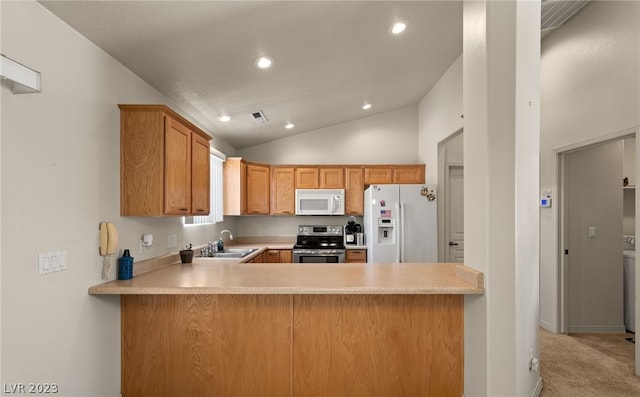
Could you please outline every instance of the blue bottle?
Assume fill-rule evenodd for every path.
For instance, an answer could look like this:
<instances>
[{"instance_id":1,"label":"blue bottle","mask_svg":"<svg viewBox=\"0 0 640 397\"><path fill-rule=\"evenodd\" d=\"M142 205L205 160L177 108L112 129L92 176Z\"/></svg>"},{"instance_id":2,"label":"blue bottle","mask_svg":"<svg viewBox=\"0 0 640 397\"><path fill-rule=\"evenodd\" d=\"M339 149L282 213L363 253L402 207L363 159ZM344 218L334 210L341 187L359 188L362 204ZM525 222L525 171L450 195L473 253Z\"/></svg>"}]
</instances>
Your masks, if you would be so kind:
<instances>
[{"instance_id":1,"label":"blue bottle","mask_svg":"<svg viewBox=\"0 0 640 397\"><path fill-rule=\"evenodd\" d=\"M118 258L118 280L127 280L132 279L133 275L133 266L134 258L130 256L130 252L129 249L125 249L122 257Z\"/></svg>"}]
</instances>

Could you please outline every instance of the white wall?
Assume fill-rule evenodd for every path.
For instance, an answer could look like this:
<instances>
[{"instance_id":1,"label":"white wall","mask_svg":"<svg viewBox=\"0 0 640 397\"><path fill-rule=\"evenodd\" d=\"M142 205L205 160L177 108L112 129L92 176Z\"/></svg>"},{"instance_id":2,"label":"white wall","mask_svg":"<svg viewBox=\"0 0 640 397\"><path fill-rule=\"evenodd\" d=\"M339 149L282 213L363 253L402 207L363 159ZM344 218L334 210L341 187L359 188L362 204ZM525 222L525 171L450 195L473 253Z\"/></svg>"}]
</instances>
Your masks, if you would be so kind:
<instances>
[{"instance_id":1,"label":"white wall","mask_svg":"<svg viewBox=\"0 0 640 397\"><path fill-rule=\"evenodd\" d=\"M552 189L554 195L558 194L558 166L554 149L598 139L617 132L632 128L640 124L640 102L639 98L640 76L640 3L624 1L592 1L567 23L550 34L542 41L541 72L541 153L540 186L542 190ZM558 205L541 211L540 322L543 327L555 332L559 331L558 314Z\"/></svg>"},{"instance_id":2,"label":"white wall","mask_svg":"<svg viewBox=\"0 0 640 397\"><path fill-rule=\"evenodd\" d=\"M248 160L273 164L372 164L382 163L399 164L414 164L419 162L417 149L418 139L418 113L416 104L406 107L335 125L293 136L238 150L238 155Z\"/></svg>"},{"instance_id":3,"label":"white wall","mask_svg":"<svg viewBox=\"0 0 640 397\"><path fill-rule=\"evenodd\" d=\"M98 226L100 221L113 221L120 230L120 249L130 248L136 261L168 253L166 238L169 233L178 233L178 248L187 241L200 244L214 237L221 228L236 225L233 218L221 225L198 227L184 231L180 218L120 218L119 213L119 103L168 103L164 97L36 2L11 2L1 1L2 53L42 73L42 93L14 95L4 83L1 89L2 106L1 135L2 183L1 266L2 340L0 356L3 383L53 382L58 384L61 396L118 396L120 391L120 322L118 297L94 297L87 294L88 287L101 283L102 258L98 254ZM53 250L68 250L68 270L44 276L37 275L37 253ZM138 252L138 242L142 233L154 233L156 244L143 255ZM229 153L234 149L214 136L214 146ZM115 277L115 266L110 277Z\"/></svg>"},{"instance_id":4,"label":"white wall","mask_svg":"<svg viewBox=\"0 0 640 397\"><path fill-rule=\"evenodd\" d=\"M445 140L463 127L462 94L462 54L449 68L446 72L434 86L423 98L419 104L419 141L418 146L420 162L427 164L426 179L429 184L438 184L438 144Z\"/></svg>"}]
</instances>

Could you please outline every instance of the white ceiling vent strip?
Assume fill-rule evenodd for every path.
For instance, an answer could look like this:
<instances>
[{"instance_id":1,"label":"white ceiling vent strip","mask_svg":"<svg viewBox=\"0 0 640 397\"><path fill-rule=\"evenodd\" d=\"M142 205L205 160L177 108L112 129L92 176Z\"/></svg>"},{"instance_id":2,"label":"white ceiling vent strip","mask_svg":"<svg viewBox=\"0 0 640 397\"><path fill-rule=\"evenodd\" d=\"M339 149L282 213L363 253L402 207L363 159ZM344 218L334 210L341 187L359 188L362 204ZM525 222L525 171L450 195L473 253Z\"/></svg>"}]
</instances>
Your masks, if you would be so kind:
<instances>
[{"instance_id":1,"label":"white ceiling vent strip","mask_svg":"<svg viewBox=\"0 0 640 397\"><path fill-rule=\"evenodd\" d=\"M541 30L543 31L554 29L560 26L564 23L589 2L589 0L573 0L569 1L565 0L542 0L541 7L542 14L541 23Z\"/></svg>"}]
</instances>

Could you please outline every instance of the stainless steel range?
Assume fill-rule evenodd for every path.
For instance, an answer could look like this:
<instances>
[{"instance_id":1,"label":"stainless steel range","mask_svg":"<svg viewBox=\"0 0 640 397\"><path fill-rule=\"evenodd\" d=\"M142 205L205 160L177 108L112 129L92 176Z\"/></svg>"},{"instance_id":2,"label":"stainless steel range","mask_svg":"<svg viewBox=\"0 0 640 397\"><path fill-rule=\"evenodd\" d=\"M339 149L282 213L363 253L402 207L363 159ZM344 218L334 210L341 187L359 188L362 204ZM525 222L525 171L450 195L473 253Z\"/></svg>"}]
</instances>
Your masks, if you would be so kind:
<instances>
[{"instance_id":1,"label":"stainless steel range","mask_svg":"<svg viewBox=\"0 0 640 397\"><path fill-rule=\"evenodd\" d=\"M342 225L331 225L327 226L321 225L298 225L297 241L293 248L293 263L345 263L345 249Z\"/></svg>"}]
</instances>

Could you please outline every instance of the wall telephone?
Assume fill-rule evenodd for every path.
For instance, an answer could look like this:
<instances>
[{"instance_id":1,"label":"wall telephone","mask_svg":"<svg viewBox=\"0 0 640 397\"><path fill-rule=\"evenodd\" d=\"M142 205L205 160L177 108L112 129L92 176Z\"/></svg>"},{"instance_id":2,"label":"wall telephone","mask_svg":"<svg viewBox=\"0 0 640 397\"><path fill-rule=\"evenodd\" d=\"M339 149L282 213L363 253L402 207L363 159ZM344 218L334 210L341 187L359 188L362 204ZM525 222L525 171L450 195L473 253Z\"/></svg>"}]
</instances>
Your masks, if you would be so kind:
<instances>
[{"instance_id":1,"label":"wall telephone","mask_svg":"<svg viewBox=\"0 0 640 397\"><path fill-rule=\"evenodd\" d=\"M119 237L118 232L116 227L113 223L107 222L101 222L99 227L100 231L100 248L99 246L100 255L103 256L113 254L117 251Z\"/></svg>"}]
</instances>

